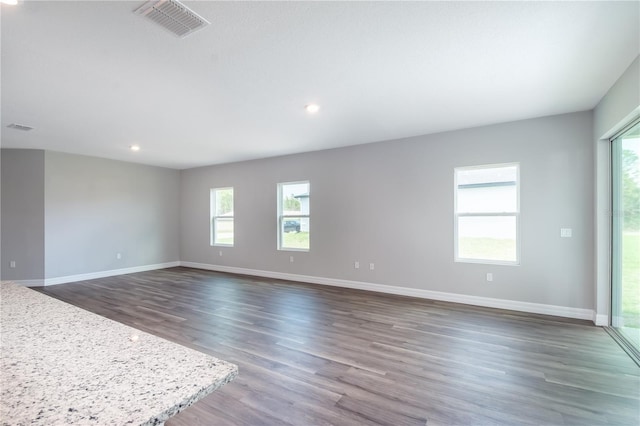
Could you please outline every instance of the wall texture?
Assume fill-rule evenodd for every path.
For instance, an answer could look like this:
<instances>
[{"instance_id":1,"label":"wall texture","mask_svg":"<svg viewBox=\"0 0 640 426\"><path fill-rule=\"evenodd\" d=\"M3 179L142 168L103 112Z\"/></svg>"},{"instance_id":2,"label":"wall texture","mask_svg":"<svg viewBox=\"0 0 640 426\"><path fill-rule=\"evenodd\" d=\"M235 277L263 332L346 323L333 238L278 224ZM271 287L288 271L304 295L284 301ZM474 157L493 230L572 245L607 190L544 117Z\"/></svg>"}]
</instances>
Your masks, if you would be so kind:
<instances>
[{"instance_id":1,"label":"wall texture","mask_svg":"<svg viewBox=\"0 0 640 426\"><path fill-rule=\"evenodd\" d=\"M2 150L1 163L1 218L1 246L2 258L5 263L2 268L2 280L40 280L44 278L44 240L45 236L44 221L44 150L34 150L12 149ZM9 268L11 260L15 262L15 268Z\"/></svg>"},{"instance_id":2,"label":"wall texture","mask_svg":"<svg viewBox=\"0 0 640 426\"><path fill-rule=\"evenodd\" d=\"M181 261L201 264L330 278L441 292L591 310L593 306L593 156L591 112L581 112L399 140L275 158L185 170L181 171ZM505 266L453 263L453 171L455 167L520 161L521 171L521 266ZM276 247L276 183L309 179L311 183L311 249L308 253L278 251ZM209 242L209 188L233 186L235 191L235 246L231 248L210 247ZM560 227L573 228L573 238L560 238ZM494 282L485 282L486 272L493 272ZM357 260L365 267L355 270L352 263ZM374 271L365 266L371 262L375 263Z\"/></svg>"},{"instance_id":3,"label":"wall texture","mask_svg":"<svg viewBox=\"0 0 640 426\"><path fill-rule=\"evenodd\" d=\"M45 156L45 274L45 279L179 261L179 172L175 170L83 156L46 151ZM117 253L121 253L121 259L117 259Z\"/></svg>"}]
</instances>

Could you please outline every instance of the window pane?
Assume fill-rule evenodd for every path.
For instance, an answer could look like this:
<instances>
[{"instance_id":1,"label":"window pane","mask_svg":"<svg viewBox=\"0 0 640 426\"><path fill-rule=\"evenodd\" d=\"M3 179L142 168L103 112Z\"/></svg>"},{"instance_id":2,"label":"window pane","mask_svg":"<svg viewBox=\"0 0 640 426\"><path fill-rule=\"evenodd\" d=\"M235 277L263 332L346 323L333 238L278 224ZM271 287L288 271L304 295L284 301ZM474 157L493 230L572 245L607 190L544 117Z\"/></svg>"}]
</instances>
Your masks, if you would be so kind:
<instances>
[{"instance_id":1,"label":"window pane","mask_svg":"<svg viewBox=\"0 0 640 426\"><path fill-rule=\"evenodd\" d=\"M486 261L518 263L517 216L519 212L518 178L519 167L516 163L508 165L495 165L460 168L455 170L456 187L455 200L455 209L457 233L457 247L456 260Z\"/></svg>"},{"instance_id":2,"label":"window pane","mask_svg":"<svg viewBox=\"0 0 640 426\"><path fill-rule=\"evenodd\" d=\"M216 188L211 190L211 245L228 245L232 246L234 242L234 201L233 197L234 191L232 187L227 188Z\"/></svg>"},{"instance_id":3,"label":"window pane","mask_svg":"<svg viewBox=\"0 0 640 426\"><path fill-rule=\"evenodd\" d=\"M307 217L283 217L281 227L281 234L282 238L281 243L282 248L306 249L308 250L310 246L309 241L309 231L310 219Z\"/></svg>"},{"instance_id":4,"label":"window pane","mask_svg":"<svg viewBox=\"0 0 640 426\"><path fill-rule=\"evenodd\" d=\"M612 182L613 205L612 260L612 319L611 324L635 351L640 351L640 122L613 141L612 160L613 177Z\"/></svg>"},{"instance_id":5,"label":"window pane","mask_svg":"<svg viewBox=\"0 0 640 426\"><path fill-rule=\"evenodd\" d=\"M216 207L215 216L233 216L233 188L226 188L224 189L217 189L215 197Z\"/></svg>"},{"instance_id":6,"label":"window pane","mask_svg":"<svg viewBox=\"0 0 640 426\"><path fill-rule=\"evenodd\" d=\"M279 210L278 249L310 250L310 217L310 182L303 182L281 183L278 185L279 193Z\"/></svg>"},{"instance_id":7,"label":"window pane","mask_svg":"<svg viewBox=\"0 0 640 426\"><path fill-rule=\"evenodd\" d=\"M229 218L220 217L214 219L215 237L214 244L224 244L233 245L234 241L234 218Z\"/></svg>"},{"instance_id":8,"label":"window pane","mask_svg":"<svg viewBox=\"0 0 640 426\"><path fill-rule=\"evenodd\" d=\"M484 217L458 217L458 258L467 259L502 261L513 262L517 261L516 236L516 216L486 216Z\"/></svg>"},{"instance_id":9,"label":"window pane","mask_svg":"<svg viewBox=\"0 0 640 426\"><path fill-rule=\"evenodd\" d=\"M515 182L503 183L485 184L480 184L465 186L459 185L457 193L457 205L458 213L513 213L517 212L517 187Z\"/></svg>"},{"instance_id":10,"label":"window pane","mask_svg":"<svg viewBox=\"0 0 640 426\"><path fill-rule=\"evenodd\" d=\"M283 184L281 189L282 191L282 205L281 207L283 215L287 216L288 215L302 214L307 215L309 214L309 182L305 183Z\"/></svg>"}]
</instances>

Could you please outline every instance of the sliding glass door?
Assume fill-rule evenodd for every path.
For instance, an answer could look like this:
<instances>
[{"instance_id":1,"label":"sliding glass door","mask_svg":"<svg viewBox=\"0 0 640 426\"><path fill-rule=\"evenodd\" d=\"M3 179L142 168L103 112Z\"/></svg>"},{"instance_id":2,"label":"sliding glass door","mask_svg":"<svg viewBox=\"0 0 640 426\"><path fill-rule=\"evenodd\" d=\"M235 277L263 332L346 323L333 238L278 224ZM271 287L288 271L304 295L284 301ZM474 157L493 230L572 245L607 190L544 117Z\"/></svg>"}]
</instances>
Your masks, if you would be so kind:
<instances>
[{"instance_id":1,"label":"sliding glass door","mask_svg":"<svg viewBox=\"0 0 640 426\"><path fill-rule=\"evenodd\" d=\"M613 213L612 232L612 326L626 342L630 349L640 352L640 159L640 122L637 122L612 141L612 209Z\"/></svg>"}]
</instances>

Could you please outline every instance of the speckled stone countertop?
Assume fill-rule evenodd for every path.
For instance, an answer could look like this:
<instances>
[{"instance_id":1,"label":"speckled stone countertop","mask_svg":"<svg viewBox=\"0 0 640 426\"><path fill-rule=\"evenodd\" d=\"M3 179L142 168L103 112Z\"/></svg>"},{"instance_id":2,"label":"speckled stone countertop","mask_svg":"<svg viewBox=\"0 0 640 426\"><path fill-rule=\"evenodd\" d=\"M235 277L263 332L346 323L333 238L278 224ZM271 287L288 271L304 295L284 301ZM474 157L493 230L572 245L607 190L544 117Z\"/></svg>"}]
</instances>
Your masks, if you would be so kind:
<instances>
[{"instance_id":1,"label":"speckled stone countertop","mask_svg":"<svg viewBox=\"0 0 640 426\"><path fill-rule=\"evenodd\" d=\"M1 282L0 288L0 424L5 425L160 425L169 418L234 378L239 370L235 365L135 329L9 282Z\"/></svg>"}]
</instances>

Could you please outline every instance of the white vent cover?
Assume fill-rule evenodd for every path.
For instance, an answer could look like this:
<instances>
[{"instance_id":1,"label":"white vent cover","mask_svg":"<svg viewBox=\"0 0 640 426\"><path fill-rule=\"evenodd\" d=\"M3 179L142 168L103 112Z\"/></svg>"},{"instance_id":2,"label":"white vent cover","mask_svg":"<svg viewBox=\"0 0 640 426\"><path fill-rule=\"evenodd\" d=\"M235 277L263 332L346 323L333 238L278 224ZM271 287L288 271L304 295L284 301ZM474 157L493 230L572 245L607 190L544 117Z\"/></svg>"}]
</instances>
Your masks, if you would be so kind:
<instances>
[{"instance_id":1,"label":"white vent cover","mask_svg":"<svg viewBox=\"0 0 640 426\"><path fill-rule=\"evenodd\" d=\"M149 0L134 12L146 17L169 31L182 38L210 24L209 22L178 1L176 0Z\"/></svg>"},{"instance_id":2,"label":"white vent cover","mask_svg":"<svg viewBox=\"0 0 640 426\"><path fill-rule=\"evenodd\" d=\"M28 131L32 130L34 128L29 126L15 123L12 123L7 126L8 128L12 128L17 130Z\"/></svg>"}]
</instances>

